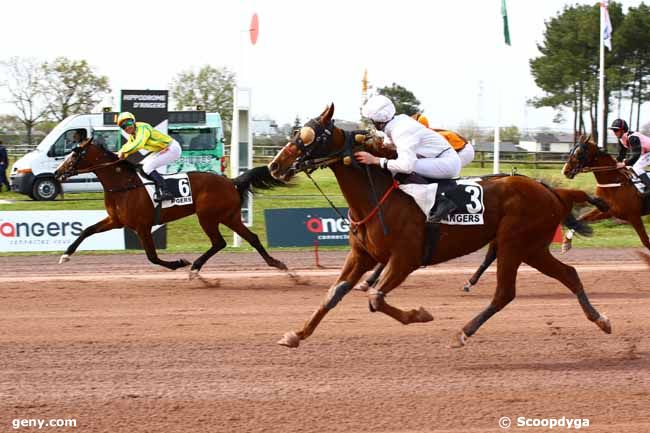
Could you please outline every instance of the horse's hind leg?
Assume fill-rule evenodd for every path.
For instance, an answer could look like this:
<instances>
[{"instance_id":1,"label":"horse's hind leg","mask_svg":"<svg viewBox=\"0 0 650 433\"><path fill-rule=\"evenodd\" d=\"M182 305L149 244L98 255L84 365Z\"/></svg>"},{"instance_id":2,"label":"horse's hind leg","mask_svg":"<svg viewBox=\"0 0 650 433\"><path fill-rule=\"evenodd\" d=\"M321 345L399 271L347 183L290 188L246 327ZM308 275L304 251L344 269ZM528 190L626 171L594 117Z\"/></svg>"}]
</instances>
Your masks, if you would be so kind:
<instances>
[{"instance_id":1,"label":"horse's hind leg","mask_svg":"<svg viewBox=\"0 0 650 433\"><path fill-rule=\"evenodd\" d=\"M507 248L500 246L497 268L497 286L495 294L489 306L467 323L457 335L456 340L452 343L452 347L460 347L464 346L467 338L472 336L480 327L484 323L491 317L503 308L515 298L516 292L516 277L517 271L522 261L517 251L518 247L514 246Z\"/></svg>"},{"instance_id":2,"label":"horse's hind leg","mask_svg":"<svg viewBox=\"0 0 650 433\"><path fill-rule=\"evenodd\" d=\"M171 262L160 259L157 254L151 232L151 226L142 226L136 230L143 247L150 262L167 268L173 270L186 266L190 264L187 260L181 259Z\"/></svg>"},{"instance_id":3,"label":"horse's hind leg","mask_svg":"<svg viewBox=\"0 0 650 433\"><path fill-rule=\"evenodd\" d=\"M489 244L489 247L483 262L482 263L473 275L465 284L463 288L465 292L470 292L471 288L476 285L478 281L482 275L496 259L497 257L496 241L494 241Z\"/></svg>"},{"instance_id":4,"label":"horse's hind leg","mask_svg":"<svg viewBox=\"0 0 650 433\"><path fill-rule=\"evenodd\" d=\"M268 265L283 270L288 270L287 266L281 261L274 258L267 252L261 243L257 235L247 228L241 221L242 220L238 212L236 216L229 222L225 224L244 239L255 248L264 259Z\"/></svg>"},{"instance_id":5,"label":"horse's hind leg","mask_svg":"<svg viewBox=\"0 0 650 433\"><path fill-rule=\"evenodd\" d=\"M211 241L212 245L208 250L194 261L190 270L190 278L197 275L205 263L213 256L227 245L225 240L219 230L219 224L207 219L207 218L199 216L199 222L205 233L207 234Z\"/></svg>"},{"instance_id":6,"label":"horse's hind leg","mask_svg":"<svg viewBox=\"0 0 650 433\"><path fill-rule=\"evenodd\" d=\"M74 253L84 239L94 234L103 232L124 226L122 224L112 219L110 215L104 219L95 224L90 226L83 230L76 240L69 246L59 260L59 265L70 260L70 256Z\"/></svg>"},{"instance_id":7,"label":"horse's hind leg","mask_svg":"<svg viewBox=\"0 0 650 433\"><path fill-rule=\"evenodd\" d=\"M369 306L371 312L379 311L393 318L403 324L420 323L432 321L433 317L428 311L422 307L416 310L402 310L396 307L389 305L385 300L385 296L393 289L400 285L415 268L411 267L407 264L391 259L388 264L384 273L377 287L368 290Z\"/></svg>"},{"instance_id":8,"label":"horse's hind leg","mask_svg":"<svg viewBox=\"0 0 650 433\"><path fill-rule=\"evenodd\" d=\"M611 326L607 317L599 313L591 304L585 292L581 281L575 269L571 266L565 264L558 260L546 249L536 254L531 256L524 262L537 269L542 273L558 280L571 290L577 297L580 304L586 316L590 321L594 322L606 333L611 333Z\"/></svg>"},{"instance_id":9,"label":"horse's hind leg","mask_svg":"<svg viewBox=\"0 0 650 433\"><path fill-rule=\"evenodd\" d=\"M357 290L365 292L376 284L383 271L386 266L385 264L379 263L375 268L369 277L354 288Z\"/></svg>"}]
</instances>

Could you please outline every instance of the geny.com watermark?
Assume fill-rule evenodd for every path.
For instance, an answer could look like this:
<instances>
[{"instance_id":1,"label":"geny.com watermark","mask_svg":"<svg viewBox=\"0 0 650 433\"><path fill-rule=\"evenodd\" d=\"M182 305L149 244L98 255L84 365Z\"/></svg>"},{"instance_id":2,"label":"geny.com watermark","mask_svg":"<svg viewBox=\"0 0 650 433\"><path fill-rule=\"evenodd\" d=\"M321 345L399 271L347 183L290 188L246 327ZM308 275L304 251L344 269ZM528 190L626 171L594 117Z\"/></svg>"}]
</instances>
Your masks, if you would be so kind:
<instances>
[{"instance_id":1,"label":"geny.com watermark","mask_svg":"<svg viewBox=\"0 0 650 433\"><path fill-rule=\"evenodd\" d=\"M76 427L77 423L76 419L12 419L12 428L17 429L25 427L35 427L39 429L51 427Z\"/></svg>"},{"instance_id":2,"label":"geny.com watermark","mask_svg":"<svg viewBox=\"0 0 650 433\"><path fill-rule=\"evenodd\" d=\"M519 427L535 428L539 427L547 429L559 428L564 429L580 429L584 427L589 427L590 423L590 419L560 417L562 418L531 418L520 416L514 420L514 426ZM508 429L513 425L513 421L508 417L504 416L499 419L498 424L503 429Z\"/></svg>"}]
</instances>

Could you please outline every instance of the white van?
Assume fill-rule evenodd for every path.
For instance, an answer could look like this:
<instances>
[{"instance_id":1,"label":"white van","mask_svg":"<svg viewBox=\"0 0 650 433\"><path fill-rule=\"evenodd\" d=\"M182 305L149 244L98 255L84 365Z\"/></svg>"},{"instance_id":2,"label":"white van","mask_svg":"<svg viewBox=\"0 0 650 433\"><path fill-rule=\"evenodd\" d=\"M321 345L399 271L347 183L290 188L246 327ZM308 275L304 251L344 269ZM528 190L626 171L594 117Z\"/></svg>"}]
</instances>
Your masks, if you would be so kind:
<instances>
[{"instance_id":1,"label":"white van","mask_svg":"<svg viewBox=\"0 0 650 433\"><path fill-rule=\"evenodd\" d=\"M61 183L54 178L54 171L77 145L92 134L96 143L115 153L125 143L126 139L121 130L115 123L118 113L112 112L74 115L63 120L44 138L34 151L28 153L15 162L10 173L11 190L27 195L36 200L53 200L61 193L96 192L104 191L94 173L79 174ZM159 169L159 173L189 171L208 171L222 174L225 162L223 132L221 119L218 113L207 113L203 111L189 111L177 112L169 111L168 133L181 144L182 150L181 158L175 164Z\"/></svg>"},{"instance_id":2,"label":"white van","mask_svg":"<svg viewBox=\"0 0 650 433\"><path fill-rule=\"evenodd\" d=\"M94 141L103 145L110 150L116 152L125 141L119 128L115 125L105 124L104 117L114 115L114 113L99 113L69 116L60 123L48 134L44 138L34 151L28 153L15 162L10 173L10 182L13 191L25 194L36 200L53 200L59 193L78 192L95 192L102 191L102 187L94 173L79 174L61 183L54 178L54 171L74 148L83 140L94 133Z\"/></svg>"}]
</instances>

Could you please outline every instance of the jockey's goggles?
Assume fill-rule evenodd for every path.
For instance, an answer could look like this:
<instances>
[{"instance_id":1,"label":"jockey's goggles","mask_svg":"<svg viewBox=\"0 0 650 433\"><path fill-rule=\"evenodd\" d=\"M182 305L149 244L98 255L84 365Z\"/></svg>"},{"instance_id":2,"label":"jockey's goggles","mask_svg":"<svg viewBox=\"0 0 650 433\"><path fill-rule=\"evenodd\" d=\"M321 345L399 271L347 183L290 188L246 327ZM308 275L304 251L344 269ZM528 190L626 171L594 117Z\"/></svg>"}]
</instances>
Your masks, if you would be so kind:
<instances>
[{"instance_id":1,"label":"jockey's goggles","mask_svg":"<svg viewBox=\"0 0 650 433\"><path fill-rule=\"evenodd\" d=\"M125 129L130 126L132 126L136 123L131 119L126 119L128 120L124 120L120 125L120 128Z\"/></svg>"}]
</instances>

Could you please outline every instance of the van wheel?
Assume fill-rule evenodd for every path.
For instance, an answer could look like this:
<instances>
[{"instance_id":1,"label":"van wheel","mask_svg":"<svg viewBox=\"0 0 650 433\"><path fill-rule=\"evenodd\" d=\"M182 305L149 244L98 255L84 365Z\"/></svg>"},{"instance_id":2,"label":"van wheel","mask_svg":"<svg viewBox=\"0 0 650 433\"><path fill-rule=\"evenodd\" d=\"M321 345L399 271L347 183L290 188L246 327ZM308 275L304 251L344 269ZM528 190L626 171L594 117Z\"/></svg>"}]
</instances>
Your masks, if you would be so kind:
<instances>
[{"instance_id":1,"label":"van wheel","mask_svg":"<svg viewBox=\"0 0 650 433\"><path fill-rule=\"evenodd\" d=\"M36 179L33 186L32 193L34 199L40 201L47 201L54 200L59 193L60 187L57 181L54 178L48 177Z\"/></svg>"}]
</instances>

